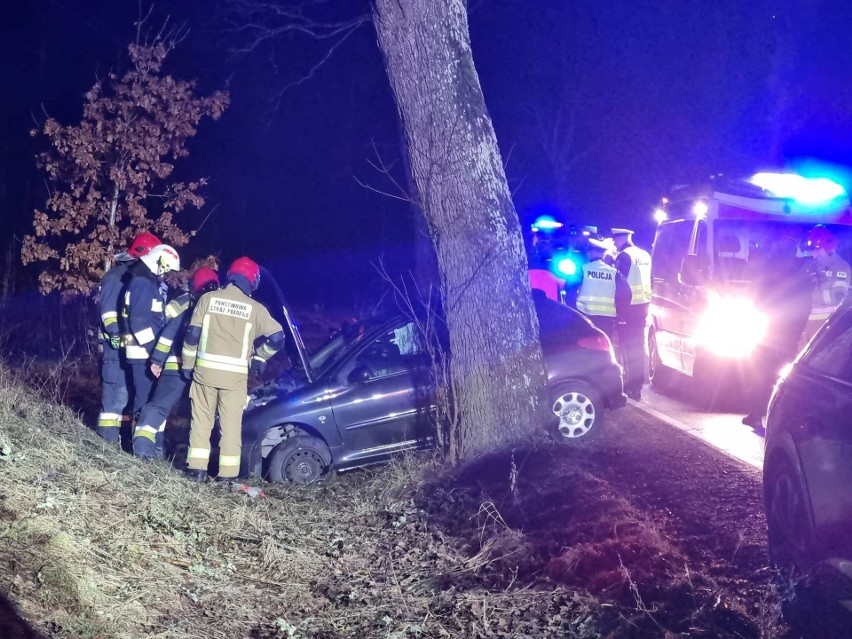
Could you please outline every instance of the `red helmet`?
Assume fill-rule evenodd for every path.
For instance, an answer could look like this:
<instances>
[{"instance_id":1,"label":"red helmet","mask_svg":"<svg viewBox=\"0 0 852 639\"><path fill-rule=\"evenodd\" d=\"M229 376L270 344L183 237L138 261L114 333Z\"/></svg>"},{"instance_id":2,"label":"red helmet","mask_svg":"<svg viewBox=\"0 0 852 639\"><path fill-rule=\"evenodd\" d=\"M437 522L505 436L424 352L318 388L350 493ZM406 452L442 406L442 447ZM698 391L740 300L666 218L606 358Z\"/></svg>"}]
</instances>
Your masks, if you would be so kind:
<instances>
[{"instance_id":1,"label":"red helmet","mask_svg":"<svg viewBox=\"0 0 852 639\"><path fill-rule=\"evenodd\" d=\"M217 272L211 268L207 267L201 267L193 273L190 282L190 291L193 296L197 297L201 295L206 287L213 285L218 286L219 281Z\"/></svg>"},{"instance_id":2,"label":"red helmet","mask_svg":"<svg viewBox=\"0 0 852 639\"><path fill-rule=\"evenodd\" d=\"M817 225L810 230L807 237L807 246L811 249L824 249L830 253L835 251L837 245L837 241L834 235L828 228L823 225Z\"/></svg>"},{"instance_id":3,"label":"red helmet","mask_svg":"<svg viewBox=\"0 0 852 639\"><path fill-rule=\"evenodd\" d=\"M249 282L253 290L256 289L259 283L260 277L260 269L259 265L248 257L240 257L231 264L227 272L228 279L233 275L243 275Z\"/></svg>"},{"instance_id":4,"label":"red helmet","mask_svg":"<svg viewBox=\"0 0 852 639\"><path fill-rule=\"evenodd\" d=\"M148 253L154 247L163 243L153 234L145 232L137 235L132 242L126 252L133 258L138 258Z\"/></svg>"}]
</instances>

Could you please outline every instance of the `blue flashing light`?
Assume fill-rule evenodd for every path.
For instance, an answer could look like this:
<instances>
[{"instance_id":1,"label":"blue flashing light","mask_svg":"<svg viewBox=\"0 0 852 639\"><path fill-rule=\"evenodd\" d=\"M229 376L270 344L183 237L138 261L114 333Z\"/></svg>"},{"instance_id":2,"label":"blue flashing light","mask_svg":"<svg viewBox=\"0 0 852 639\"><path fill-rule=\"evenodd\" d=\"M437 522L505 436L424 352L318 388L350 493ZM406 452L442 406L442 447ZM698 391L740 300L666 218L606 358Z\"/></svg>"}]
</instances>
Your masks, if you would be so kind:
<instances>
[{"instance_id":1,"label":"blue flashing light","mask_svg":"<svg viewBox=\"0 0 852 639\"><path fill-rule=\"evenodd\" d=\"M781 173L758 173L750 178L749 182L763 189L775 197L792 200L807 206L816 206L829 203L847 196L846 190L841 185L826 177L806 177L797 174Z\"/></svg>"},{"instance_id":2,"label":"blue flashing light","mask_svg":"<svg viewBox=\"0 0 852 639\"><path fill-rule=\"evenodd\" d=\"M547 215L543 215L536 219L531 228L533 232L544 231L552 231L563 227L563 224L551 216Z\"/></svg>"},{"instance_id":3,"label":"blue flashing light","mask_svg":"<svg viewBox=\"0 0 852 639\"><path fill-rule=\"evenodd\" d=\"M570 278L574 277L578 274L579 268L577 261L571 257L563 257L555 259L555 269L558 275L566 278Z\"/></svg>"}]
</instances>

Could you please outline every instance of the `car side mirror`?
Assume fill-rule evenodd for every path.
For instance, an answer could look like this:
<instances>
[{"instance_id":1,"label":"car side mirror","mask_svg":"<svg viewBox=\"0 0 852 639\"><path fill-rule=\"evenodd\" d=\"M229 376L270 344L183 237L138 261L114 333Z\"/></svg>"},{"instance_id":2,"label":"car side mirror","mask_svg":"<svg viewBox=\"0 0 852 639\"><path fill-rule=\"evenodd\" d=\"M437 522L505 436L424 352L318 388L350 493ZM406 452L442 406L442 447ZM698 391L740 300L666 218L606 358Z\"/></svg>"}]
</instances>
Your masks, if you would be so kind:
<instances>
[{"instance_id":1,"label":"car side mirror","mask_svg":"<svg viewBox=\"0 0 852 639\"><path fill-rule=\"evenodd\" d=\"M365 383L370 380L371 376L369 368L365 366L356 366L348 375L347 379L348 383L353 385Z\"/></svg>"},{"instance_id":2,"label":"car side mirror","mask_svg":"<svg viewBox=\"0 0 852 639\"><path fill-rule=\"evenodd\" d=\"M706 282L707 278L707 268L706 261L697 255L685 255L682 261L679 276L679 283L692 286L700 285Z\"/></svg>"}]
</instances>

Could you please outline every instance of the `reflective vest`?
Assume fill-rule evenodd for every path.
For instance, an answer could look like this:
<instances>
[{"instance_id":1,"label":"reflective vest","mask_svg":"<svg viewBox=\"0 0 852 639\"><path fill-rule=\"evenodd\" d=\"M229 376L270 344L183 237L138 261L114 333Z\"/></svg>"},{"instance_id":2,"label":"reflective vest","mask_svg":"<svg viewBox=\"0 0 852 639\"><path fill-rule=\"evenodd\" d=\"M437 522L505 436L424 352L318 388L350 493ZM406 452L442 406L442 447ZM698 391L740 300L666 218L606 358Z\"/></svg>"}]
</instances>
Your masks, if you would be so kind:
<instances>
[{"instance_id":1,"label":"reflective vest","mask_svg":"<svg viewBox=\"0 0 852 639\"><path fill-rule=\"evenodd\" d=\"M600 259L583 265L583 278L578 293L576 305L578 310L586 315L616 317L616 280L617 270Z\"/></svg>"},{"instance_id":2,"label":"reflective vest","mask_svg":"<svg viewBox=\"0 0 852 639\"><path fill-rule=\"evenodd\" d=\"M837 307L850 288L850 267L848 263L836 254L830 254L826 263L820 267L817 273L817 282L813 294L811 313L809 317L809 321L825 321Z\"/></svg>"},{"instance_id":3,"label":"reflective vest","mask_svg":"<svg viewBox=\"0 0 852 639\"><path fill-rule=\"evenodd\" d=\"M632 296L631 305L645 304L650 303L652 298L651 281L651 258L648 252L634 245L631 245L623 249L622 253L627 254L631 261L630 268L626 278L631 290Z\"/></svg>"}]
</instances>

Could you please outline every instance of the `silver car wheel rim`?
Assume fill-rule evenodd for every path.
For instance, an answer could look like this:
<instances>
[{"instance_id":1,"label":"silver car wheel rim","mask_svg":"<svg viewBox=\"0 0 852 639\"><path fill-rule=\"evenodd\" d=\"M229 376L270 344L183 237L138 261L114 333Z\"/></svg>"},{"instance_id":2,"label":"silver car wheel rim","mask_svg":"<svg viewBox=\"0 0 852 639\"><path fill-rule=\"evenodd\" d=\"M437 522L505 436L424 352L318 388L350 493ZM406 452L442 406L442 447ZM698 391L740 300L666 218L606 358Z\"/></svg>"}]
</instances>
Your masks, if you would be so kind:
<instances>
[{"instance_id":1,"label":"silver car wheel rim","mask_svg":"<svg viewBox=\"0 0 852 639\"><path fill-rule=\"evenodd\" d=\"M587 434L593 427L596 417L596 410L594 404L586 395L576 392L569 392L562 395L554 401L552 410L559 420L558 428L561 435L567 439L579 438Z\"/></svg>"}]
</instances>

